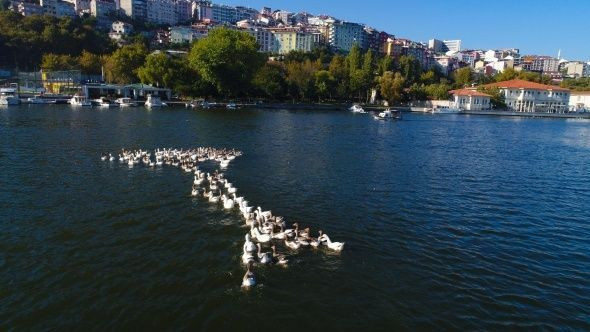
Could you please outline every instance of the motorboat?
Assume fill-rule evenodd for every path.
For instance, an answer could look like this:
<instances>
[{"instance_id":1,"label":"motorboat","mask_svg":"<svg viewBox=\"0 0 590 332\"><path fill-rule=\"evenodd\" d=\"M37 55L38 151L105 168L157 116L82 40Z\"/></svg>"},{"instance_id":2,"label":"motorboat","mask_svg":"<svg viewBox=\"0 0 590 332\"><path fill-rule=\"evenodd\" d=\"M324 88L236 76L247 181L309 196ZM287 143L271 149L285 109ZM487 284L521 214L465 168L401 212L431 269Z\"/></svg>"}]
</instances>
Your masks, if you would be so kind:
<instances>
[{"instance_id":1,"label":"motorboat","mask_svg":"<svg viewBox=\"0 0 590 332\"><path fill-rule=\"evenodd\" d=\"M360 106L361 105L355 104L348 109L354 113L359 113L363 114L367 112Z\"/></svg>"},{"instance_id":2,"label":"motorboat","mask_svg":"<svg viewBox=\"0 0 590 332\"><path fill-rule=\"evenodd\" d=\"M439 106L435 106L430 112L434 114L454 114L462 112L462 110L458 108L449 107Z\"/></svg>"},{"instance_id":3,"label":"motorboat","mask_svg":"<svg viewBox=\"0 0 590 332\"><path fill-rule=\"evenodd\" d=\"M92 103L84 96L78 95L74 95L69 101L70 105L75 106L82 106L87 107L92 106Z\"/></svg>"},{"instance_id":4,"label":"motorboat","mask_svg":"<svg viewBox=\"0 0 590 332\"><path fill-rule=\"evenodd\" d=\"M120 106L116 103L115 103L104 97L100 97L100 98L94 100L94 104L95 102L98 106L108 108Z\"/></svg>"},{"instance_id":5,"label":"motorboat","mask_svg":"<svg viewBox=\"0 0 590 332\"><path fill-rule=\"evenodd\" d=\"M20 104L20 100L16 91L16 89L10 88L3 88L1 89L0 90L0 105L16 105Z\"/></svg>"},{"instance_id":6,"label":"motorboat","mask_svg":"<svg viewBox=\"0 0 590 332\"><path fill-rule=\"evenodd\" d=\"M375 118L379 120L396 119L401 119L401 112L397 110L392 110L388 108L384 111L379 113Z\"/></svg>"},{"instance_id":7,"label":"motorboat","mask_svg":"<svg viewBox=\"0 0 590 332\"><path fill-rule=\"evenodd\" d=\"M43 97L39 95L35 95L34 97L31 97L27 99L27 102L30 104L55 104L56 102L56 100L55 99L51 99L43 98Z\"/></svg>"},{"instance_id":8,"label":"motorboat","mask_svg":"<svg viewBox=\"0 0 590 332\"><path fill-rule=\"evenodd\" d=\"M193 100L189 103L186 103L185 105L186 107L195 108L209 109L210 107L210 105L207 101L203 100Z\"/></svg>"},{"instance_id":9,"label":"motorboat","mask_svg":"<svg viewBox=\"0 0 590 332\"><path fill-rule=\"evenodd\" d=\"M119 98L114 101L121 107L133 107L137 106L137 103L133 100L131 98L123 97L124 98Z\"/></svg>"},{"instance_id":10,"label":"motorboat","mask_svg":"<svg viewBox=\"0 0 590 332\"><path fill-rule=\"evenodd\" d=\"M234 110L238 108L236 104L232 102L230 104L229 102L226 106L226 109L230 110Z\"/></svg>"},{"instance_id":11,"label":"motorboat","mask_svg":"<svg viewBox=\"0 0 590 332\"><path fill-rule=\"evenodd\" d=\"M147 98L145 105L147 107L158 107L167 106L166 104L162 102L159 96L156 96L149 94L148 93Z\"/></svg>"}]
</instances>

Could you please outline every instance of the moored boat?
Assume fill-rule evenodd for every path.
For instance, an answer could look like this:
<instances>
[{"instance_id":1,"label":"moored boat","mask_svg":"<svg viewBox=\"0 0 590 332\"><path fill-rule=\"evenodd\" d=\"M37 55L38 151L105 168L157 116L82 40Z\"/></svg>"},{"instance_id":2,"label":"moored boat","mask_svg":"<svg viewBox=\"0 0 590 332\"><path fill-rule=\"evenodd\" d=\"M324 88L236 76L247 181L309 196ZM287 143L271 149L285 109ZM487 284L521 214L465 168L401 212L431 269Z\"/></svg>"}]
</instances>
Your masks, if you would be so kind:
<instances>
[{"instance_id":1,"label":"moored boat","mask_svg":"<svg viewBox=\"0 0 590 332\"><path fill-rule=\"evenodd\" d=\"M462 112L462 110L458 108L448 107L435 106L430 112L434 114L454 114Z\"/></svg>"},{"instance_id":2,"label":"moored boat","mask_svg":"<svg viewBox=\"0 0 590 332\"><path fill-rule=\"evenodd\" d=\"M27 99L27 102L30 104L55 104L57 100L53 99L44 98L40 95L36 95L33 97L31 97Z\"/></svg>"},{"instance_id":3,"label":"moored boat","mask_svg":"<svg viewBox=\"0 0 590 332\"><path fill-rule=\"evenodd\" d=\"M133 107L137 106L137 103L130 98L124 97L123 98L119 98L114 101L121 107Z\"/></svg>"},{"instance_id":4,"label":"moored boat","mask_svg":"<svg viewBox=\"0 0 590 332\"><path fill-rule=\"evenodd\" d=\"M166 104L162 102L159 96L156 96L149 94L148 93L147 98L145 105L147 107L160 107L167 106Z\"/></svg>"},{"instance_id":5,"label":"moored boat","mask_svg":"<svg viewBox=\"0 0 590 332\"><path fill-rule=\"evenodd\" d=\"M367 112L360 106L361 105L355 104L348 109L354 113L359 113L363 114Z\"/></svg>"},{"instance_id":6,"label":"moored boat","mask_svg":"<svg viewBox=\"0 0 590 332\"><path fill-rule=\"evenodd\" d=\"M388 108L385 111L381 112L376 116L375 115L375 119L381 120L394 119L401 119L401 111L397 110L392 110Z\"/></svg>"},{"instance_id":7,"label":"moored boat","mask_svg":"<svg viewBox=\"0 0 590 332\"><path fill-rule=\"evenodd\" d=\"M10 88L3 88L1 89L0 90L0 105L16 105L20 104L20 100L16 91L16 89Z\"/></svg>"},{"instance_id":8,"label":"moored boat","mask_svg":"<svg viewBox=\"0 0 590 332\"><path fill-rule=\"evenodd\" d=\"M116 103L115 103L104 97L100 97L100 98L94 100L93 102L98 106L108 108L120 106Z\"/></svg>"},{"instance_id":9,"label":"moored boat","mask_svg":"<svg viewBox=\"0 0 590 332\"><path fill-rule=\"evenodd\" d=\"M69 104L73 106L82 106L87 107L92 106L92 103L84 96L79 95L75 95L69 100Z\"/></svg>"}]
</instances>

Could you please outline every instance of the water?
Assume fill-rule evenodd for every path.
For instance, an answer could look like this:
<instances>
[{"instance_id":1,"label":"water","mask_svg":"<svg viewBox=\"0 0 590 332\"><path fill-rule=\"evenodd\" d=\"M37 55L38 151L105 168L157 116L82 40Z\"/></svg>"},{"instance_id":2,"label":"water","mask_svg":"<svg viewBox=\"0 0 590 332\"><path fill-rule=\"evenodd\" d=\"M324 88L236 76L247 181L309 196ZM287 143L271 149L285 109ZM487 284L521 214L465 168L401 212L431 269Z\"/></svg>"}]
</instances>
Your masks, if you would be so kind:
<instances>
[{"instance_id":1,"label":"water","mask_svg":"<svg viewBox=\"0 0 590 332\"><path fill-rule=\"evenodd\" d=\"M301 330L392 330L503 329L507 328L590 329L590 199L589 184L590 128L589 121L409 114L400 122L378 122L367 116L331 111L267 111L255 110L197 112L181 109L72 110L66 106L11 107L0 110L0 329L29 330L67 329ZM200 146L240 148L245 154L231 163L226 175L249 201L315 230L322 229L335 240L347 242L342 254L305 250L293 256L287 269L275 267L255 269L260 285L251 291L241 291L240 251L245 230L241 216L190 197L191 176L171 166L155 170L99 161L101 153L127 148L195 147Z\"/></svg>"}]
</instances>

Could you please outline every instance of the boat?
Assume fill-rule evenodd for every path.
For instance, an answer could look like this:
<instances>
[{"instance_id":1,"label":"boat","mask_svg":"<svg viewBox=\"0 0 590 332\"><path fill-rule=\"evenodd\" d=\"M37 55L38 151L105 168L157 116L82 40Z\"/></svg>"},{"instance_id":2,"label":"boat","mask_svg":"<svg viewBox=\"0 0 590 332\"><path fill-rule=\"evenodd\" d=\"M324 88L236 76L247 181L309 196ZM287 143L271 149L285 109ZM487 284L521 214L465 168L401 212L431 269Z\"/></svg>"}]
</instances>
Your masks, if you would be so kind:
<instances>
[{"instance_id":1,"label":"boat","mask_svg":"<svg viewBox=\"0 0 590 332\"><path fill-rule=\"evenodd\" d=\"M166 104L162 102L159 96L156 96L149 94L148 93L147 98L145 105L147 107L158 107L167 106Z\"/></svg>"},{"instance_id":2,"label":"boat","mask_svg":"<svg viewBox=\"0 0 590 332\"><path fill-rule=\"evenodd\" d=\"M232 102L233 103L229 103L226 105L226 109L233 110L237 109L238 108L236 104Z\"/></svg>"},{"instance_id":3,"label":"boat","mask_svg":"<svg viewBox=\"0 0 590 332\"><path fill-rule=\"evenodd\" d=\"M358 113L363 114L367 112L360 106L361 105L356 104L354 104L348 109L354 113Z\"/></svg>"},{"instance_id":4,"label":"boat","mask_svg":"<svg viewBox=\"0 0 590 332\"><path fill-rule=\"evenodd\" d=\"M121 107L133 107L137 106L137 103L133 100L131 98L123 97L124 98L119 98L114 101Z\"/></svg>"},{"instance_id":5,"label":"boat","mask_svg":"<svg viewBox=\"0 0 590 332\"><path fill-rule=\"evenodd\" d=\"M54 99L50 99L44 98L40 95L36 95L33 97L31 97L27 99L27 102L30 104L55 104L56 102L56 100Z\"/></svg>"},{"instance_id":6,"label":"boat","mask_svg":"<svg viewBox=\"0 0 590 332\"><path fill-rule=\"evenodd\" d=\"M104 97L100 97L100 98L94 100L93 102L97 105L101 107L109 108L113 107L117 107L118 105L119 104L115 103Z\"/></svg>"},{"instance_id":7,"label":"boat","mask_svg":"<svg viewBox=\"0 0 590 332\"><path fill-rule=\"evenodd\" d=\"M186 107L195 108L209 109L210 108L210 104L206 101L201 99L202 100L193 100L189 103L186 103L185 105Z\"/></svg>"},{"instance_id":8,"label":"boat","mask_svg":"<svg viewBox=\"0 0 590 332\"><path fill-rule=\"evenodd\" d=\"M69 101L70 105L75 106L82 106L87 107L92 106L92 103L84 96L78 95L74 95Z\"/></svg>"},{"instance_id":9,"label":"boat","mask_svg":"<svg viewBox=\"0 0 590 332\"><path fill-rule=\"evenodd\" d=\"M434 106L436 107L432 108L430 112L434 114L454 114L462 112L462 110L458 108L455 108L443 106Z\"/></svg>"},{"instance_id":10,"label":"boat","mask_svg":"<svg viewBox=\"0 0 590 332\"><path fill-rule=\"evenodd\" d=\"M380 112L376 117L375 115L375 119L381 120L394 119L401 119L401 111L388 109L384 110L386 111Z\"/></svg>"},{"instance_id":11,"label":"boat","mask_svg":"<svg viewBox=\"0 0 590 332\"><path fill-rule=\"evenodd\" d=\"M3 88L1 89L0 90L0 105L16 105L20 104L20 100L16 91L16 89L10 88Z\"/></svg>"}]
</instances>

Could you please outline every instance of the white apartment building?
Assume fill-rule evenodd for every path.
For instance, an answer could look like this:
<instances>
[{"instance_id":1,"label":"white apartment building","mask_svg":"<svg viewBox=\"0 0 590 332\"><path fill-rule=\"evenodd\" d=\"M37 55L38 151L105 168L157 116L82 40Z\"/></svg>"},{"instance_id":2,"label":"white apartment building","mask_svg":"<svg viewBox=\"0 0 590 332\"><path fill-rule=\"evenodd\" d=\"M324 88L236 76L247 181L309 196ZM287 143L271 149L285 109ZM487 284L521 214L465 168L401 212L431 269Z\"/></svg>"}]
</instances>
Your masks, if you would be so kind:
<instances>
[{"instance_id":1,"label":"white apartment building","mask_svg":"<svg viewBox=\"0 0 590 332\"><path fill-rule=\"evenodd\" d=\"M335 50L339 50L347 52L351 50L354 45L361 47L365 44L365 33L364 26L360 24L341 21L329 20L331 21L327 21L328 25L328 42Z\"/></svg>"},{"instance_id":2,"label":"white apartment building","mask_svg":"<svg viewBox=\"0 0 590 332\"><path fill-rule=\"evenodd\" d=\"M561 87L520 80L510 80L486 85L486 87L495 87L499 88L505 98L505 102L509 110L517 112L534 112L557 113L562 113L568 111L570 96L570 91Z\"/></svg>"},{"instance_id":3,"label":"white apartment building","mask_svg":"<svg viewBox=\"0 0 590 332\"><path fill-rule=\"evenodd\" d=\"M281 29L272 29L273 41L273 53L283 54L287 54L292 51L297 51L310 52L312 49L314 44L313 41L314 37L313 34L296 29L292 28L285 28Z\"/></svg>"},{"instance_id":4,"label":"white apartment building","mask_svg":"<svg viewBox=\"0 0 590 332\"><path fill-rule=\"evenodd\" d=\"M97 24L104 28L111 27L112 21L109 15L117 10L116 5L113 0L91 0L90 5L90 9L91 15L97 17Z\"/></svg>"},{"instance_id":5,"label":"white apartment building","mask_svg":"<svg viewBox=\"0 0 590 332\"><path fill-rule=\"evenodd\" d=\"M256 40L260 47L259 50L260 52L269 53L273 53L275 50L275 38L271 30L262 28L257 27L253 28L250 28L245 31L249 32L253 36L254 36Z\"/></svg>"},{"instance_id":6,"label":"white apartment building","mask_svg":"<svg viewBox=\"0 0 590 332\"><path fill-rule=\"evenodd\" d=\"M185 22L190 21L193 17L193 2L189 0L176 0L174 3L176 14L177 23L178 22Z\"/></svg>"},{"instance_id":7,"label":"white apartment building","mask_svg":"<svg viewBox=\"0 0 590 332\"><path fill-rule=\"evenodd\" d=\"M170 43L176 43L180 44L185 43L191 43L196 40L206 37L208 34L208 28L204 27L196 27L180 26L170 28Z\"/></svg>"},{"instance_id":8,"label":"white apartment building","mask_svg":"<svg viewBox=\"0 0 590 332\"><path fill-rule=\"evenodd\" d=\"M146 19L147 15L146 11L147 9L146 0L120 0L120 7L126 15L134 19Z\"/></svg>"},{"instance_id":9,"label":"white apartment building","mask_svg":"<svg viewBox=\"0 0 590 332\"><path fill-rule=\"evenodd\" d=\"M454 96L454 102L453 100L454 107L458 108L462 110L472 111L489 110L491 109L491 104L490 102L491 96L487 94L479 92L475 90L471 89L461 89L457 90L448 91Z\"/></svg>"},{"instance_id":10,"label":"white apartment building","mask_svg":"<svg viewBox=\"0 0 590 332\"><path fill-rule=\"evenodd\" d=\"M161 24L175 25L177 22L176 11L174 3L170 0L146 0L146 13L147 21L152 23Z\"/></svg>"}]
</instances>

